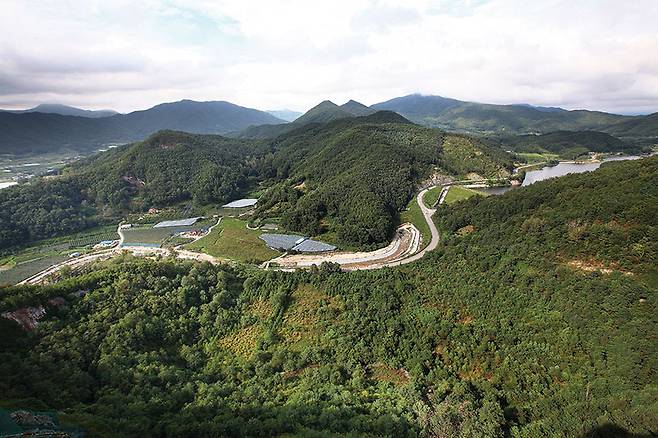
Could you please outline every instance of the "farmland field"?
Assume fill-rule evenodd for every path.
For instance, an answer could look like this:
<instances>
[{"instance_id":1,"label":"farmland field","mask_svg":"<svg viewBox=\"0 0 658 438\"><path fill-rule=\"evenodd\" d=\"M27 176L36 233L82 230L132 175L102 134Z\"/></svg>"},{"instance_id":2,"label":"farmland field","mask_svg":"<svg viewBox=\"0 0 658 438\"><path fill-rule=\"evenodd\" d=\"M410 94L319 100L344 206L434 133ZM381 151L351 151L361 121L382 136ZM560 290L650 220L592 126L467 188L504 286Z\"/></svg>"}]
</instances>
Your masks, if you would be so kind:
<instances>
[{"instance_id":1,"label":"farmland field","mask_svg":"<svg viewBox=\"0 0 658 438\"><path fill-rule=\"evenodd\" d=\"M259 237L262 231L247 229L244 221L233 218L223 218L219 225L214 228L210 234L197 241L186 246L186 249L203 252L216 257L229 259L238 261L259 263L270 259L277 256L279 253L268 248L265 244Z\"/></svg>"},{"instance_id":2,"label":"farmland field","mask_svg":"<svg viewBox=\"0 0 658 438\"><path fill-rule=\"evenodd\" d=\"M42 241L29 247L14 252L10 255L0 256L0 284L17 283L53 265L66 260L71 252L78 252L83 253L89 251L94 244L104 240L114 240L118 238L115 226L104 226L91 229L87 231Z\"/></svg>"},{"instance_id":3,"label":"farmland field","mask_svg":"<svg viewBox=\"0 0 658 438\"><path fill-rule=\"evenodd\" d=\"M207 229L216 222L211 219L199 220L196 224L189 226L183 226L159 228L153 228L152 224L145 226L139 226L123 230L124 238L124 242L123 246L138 245L165 245L170 241L174 241L184 243L183 241L176 240L173 236L176 234L193 230Z\"/></svg>"}]
</instances>

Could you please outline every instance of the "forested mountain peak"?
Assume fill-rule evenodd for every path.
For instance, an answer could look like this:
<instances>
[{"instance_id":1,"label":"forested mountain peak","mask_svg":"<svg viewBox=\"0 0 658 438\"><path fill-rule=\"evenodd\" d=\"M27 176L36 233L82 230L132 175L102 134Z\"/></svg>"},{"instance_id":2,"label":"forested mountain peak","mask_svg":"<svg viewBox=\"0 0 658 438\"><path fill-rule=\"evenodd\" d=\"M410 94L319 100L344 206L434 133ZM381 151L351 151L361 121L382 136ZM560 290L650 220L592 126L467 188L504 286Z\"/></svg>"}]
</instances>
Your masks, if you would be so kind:
<instances>
[{"instance_id":1,"label":"forested mountain peak","mask_svg":"<svg viewBox=\"0 0 658 438\"><path fill-rule=\"evenodd\" d=\"M355 116L362 116L372 114L377 111L361 103L354 100L350 100L339 107Z\"/></svg>"}]
</instances>

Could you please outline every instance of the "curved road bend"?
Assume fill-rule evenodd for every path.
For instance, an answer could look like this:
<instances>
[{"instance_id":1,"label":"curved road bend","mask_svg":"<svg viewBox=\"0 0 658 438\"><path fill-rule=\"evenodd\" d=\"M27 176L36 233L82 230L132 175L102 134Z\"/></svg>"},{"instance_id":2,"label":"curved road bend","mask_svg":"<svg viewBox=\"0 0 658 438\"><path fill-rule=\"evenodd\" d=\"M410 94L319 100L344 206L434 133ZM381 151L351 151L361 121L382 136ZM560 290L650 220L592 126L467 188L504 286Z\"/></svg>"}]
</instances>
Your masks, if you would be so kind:
<instances>
[{"instance_id":1,"label":"curved road bend","mask_svg":"<svg viewBox=\"0 0 658 438\"><path fill-rule=\"evenodd\" d=\"M425 189L418 193L417 198L417 202L430 229L431 233L431 239L428 245L423 249L415 254L401 260L391 262L365 269L371 269L386 266L397 266L413 262L419 260L428 252L433 250L438 246L440 238L438 230L432 219L433 214L436 212L436 209L431 209L426 207L423 201L425 195L428 191L437 186L433 186ZM439 198L439 204L443 200L445 188L443 188Z\"/></svg>"},{"instance_id":2,"label":"curved road bend","mask_svg":"<svg viewBox=\"0 0 658 438\"><path fill-rule=\"evenodd\" d=\"M158 253L170 252L161 248L125 247L120 247L126 239L119 225L117 232L120 238L119 246L114 248L72 259L50 267L24 280L18 284L36 284L42 281L49 275L68 265L75 268L99 259L109 258L125 250L131 251L135 255L151 255ZM417 202L426 221L431 231L431 240L425 248L414 254L401 259L379 262L376 258L362 264L346 267L350 270L363 270L397 266L413 262L422 258L426 253L435 249L438 245L440 237L432 218L436 210L427 208L423 201L425 194L432 188L438 186L432 186L419 192L417 196ZM177 247L175 252L179 258L192 259L214 263L218 263L217 259L206 254L198 253ZM444 187L439 197L439 204L443 201L447 187ZM220 223L221 217L217 223L210 228L209 232ZM262 265L268 266L276 258ZM318 265L323 260L319 258Z\"/></svg>"}]
</instances>

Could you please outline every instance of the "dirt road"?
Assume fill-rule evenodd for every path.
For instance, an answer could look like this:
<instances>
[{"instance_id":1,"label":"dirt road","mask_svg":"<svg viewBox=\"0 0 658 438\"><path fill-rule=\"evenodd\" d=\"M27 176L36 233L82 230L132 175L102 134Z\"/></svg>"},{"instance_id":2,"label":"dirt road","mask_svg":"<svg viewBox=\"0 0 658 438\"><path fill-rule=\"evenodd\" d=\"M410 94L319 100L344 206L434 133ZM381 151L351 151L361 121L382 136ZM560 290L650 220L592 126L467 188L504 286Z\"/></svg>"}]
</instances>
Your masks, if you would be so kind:
<instances>
[{"instance_id":1,"label":"dirt road","mask_svg":"<svg viewBox=\"0 0 658 438\"><path fill-rule=\"evenodd\" d=\"M377 269L389 266L397 266L418 260L438 246L439 240L439 233L431 217L437 210L427 208L423 201L425 194L433 187L429 187L418 193L416 200L431 231L431 238L429 244L423 249L419 251L421 244L421 233L413 224L404 224L399 227L393 240L387 247L372 252L343 252L324 254L314 254L284 255L271 260L263 264L263 268L278 267L284 270L291 270L318 265L324 262L331 262L340 264L343 270L360 270ZM440 202L446 196L442 193L439 198Z\"/></svg>"},{"instance_id":2,"label":"dirt road","mask_svg":"<svg viewBox=\"0 0 658 438\"><path fill-rule=\"evenodd\" d=\"M284 270L291 270L318 265L325 261L337 263L345 270L360 270L377 269L389 266L398 266L416 261L423 257L426 253L435 249L439 242L439 234L432 217L436 210L427 208L423 201L425 195L433 186L425 189L418 193L416 200L431 231L431 238L429 244L420 251L422 234L415 226L409 223L401 225L396 232L394 239L387 247L368 252L340 252L325 254L315 254L283 255L264 263L261 267L265 269L273 268ZM117 231L120 237L120 245L116 248L105 250L74 258L50 267L19 283L20 284L38 284L44 281L48 277L66 266L77 268L92 262L107 259L125 252L129 252L136 256L148 257L173 255L178 258L192 260L205 261L215 264L223 263L221 260L207 254L190 251L177 247L172 250L163 248L132 246L122 246L125 240L123 230L119 227ZM439 198L439 205L445 197L446 186ZM220 223L221 218L208 231Z\"/></svg>"}]
</instances>

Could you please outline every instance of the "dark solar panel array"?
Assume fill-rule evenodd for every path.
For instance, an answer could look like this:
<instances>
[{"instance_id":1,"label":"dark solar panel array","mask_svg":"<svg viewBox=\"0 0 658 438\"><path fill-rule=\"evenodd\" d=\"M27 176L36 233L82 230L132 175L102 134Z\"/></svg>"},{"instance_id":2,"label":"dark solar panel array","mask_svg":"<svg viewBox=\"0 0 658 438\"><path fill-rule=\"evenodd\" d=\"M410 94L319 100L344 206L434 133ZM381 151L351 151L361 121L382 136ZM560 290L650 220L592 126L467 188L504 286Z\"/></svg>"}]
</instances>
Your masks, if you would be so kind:
<instances>
[{"instance_id":1,"label":"dark solar panel array","mask_svg":"<svg viewBox=\"0 0 658 438\"><path fill-rule=\"evenodd\" d=\"M263 234L259 237L266 242L267 246L277 249L285 250L289 250L299 243L306 239L304 236L297 235L277 234Z\"/></svg>"},{"instance_id":2,"label":"dark solar panel array","mask_svg":"<svg viewBox=\"0 0 658 438\"><path fill-rule=\"evenodd\" d=\"M296 251L303 252L321 252L334 251L337 247L321 242L308 239L293 247L292 249Z\"/></svg>"}]
</instances>

